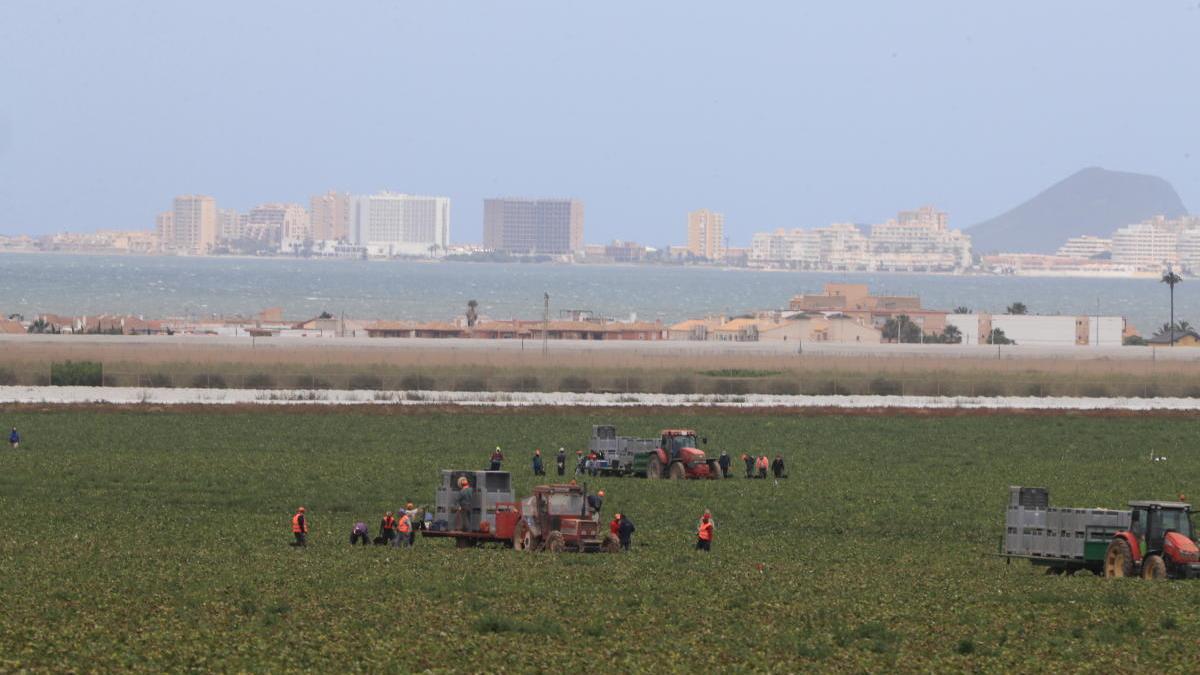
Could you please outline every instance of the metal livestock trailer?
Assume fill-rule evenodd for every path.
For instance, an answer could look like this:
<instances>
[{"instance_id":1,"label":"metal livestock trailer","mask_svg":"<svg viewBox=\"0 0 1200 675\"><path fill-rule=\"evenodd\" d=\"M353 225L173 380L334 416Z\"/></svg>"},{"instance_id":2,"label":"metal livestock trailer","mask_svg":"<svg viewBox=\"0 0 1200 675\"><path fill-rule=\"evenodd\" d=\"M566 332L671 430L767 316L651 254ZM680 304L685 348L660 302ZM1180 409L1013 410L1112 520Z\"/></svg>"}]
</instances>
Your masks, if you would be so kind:
<instances>
[{"instance_id":1,"label":"metal livestock trailer","mask_svg":"<svg viewBox=\"0 0 1200 675\"><path fill-rule=\"evenodd\" d=\"M1073 573L1083 569L1102 575L1107 547L1116 533L1130 528L1131 511L1096 508L1070 508L1050 506L1047 488L1011 486L1006 513L1006 528L999 555L1006 558L1026 558L1034 565L1047 567L1047 573Z\"/></svg>"}]
</instances>

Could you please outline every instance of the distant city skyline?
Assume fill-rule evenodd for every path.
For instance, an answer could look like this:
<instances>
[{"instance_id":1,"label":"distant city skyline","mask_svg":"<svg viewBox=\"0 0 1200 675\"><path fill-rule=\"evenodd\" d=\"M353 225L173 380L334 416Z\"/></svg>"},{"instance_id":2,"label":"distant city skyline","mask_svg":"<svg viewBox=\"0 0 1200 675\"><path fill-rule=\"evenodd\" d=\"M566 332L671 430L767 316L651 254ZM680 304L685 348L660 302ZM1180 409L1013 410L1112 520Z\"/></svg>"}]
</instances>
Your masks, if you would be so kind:
<instances>
[{"instance_id":1,"label":"distant city skyline","mask_svg":"<svg viewBox=\"0 0 1200 675\"><path fill-rule=\"evenodd\" d=\"M173 195L204 193L243 213L263 202L302 204L326 192L442 194L456 204L451 242L482 241L483 199L496 195L571 195L587 203L587 241L634 239L656 246L679 242L686 212L705 205L725 215L724 232L731 246L748 247L754 232L883 221L905 205L936 203L962 229L1002 212L1082 167L1096 165L1164 177L1194 210L1200 202L1200 146L1186 92L1200 77L1200 6L1195 2L1128 3L1117 0L977 5L946 1L841 5L772 4L767 11L724 3L689 2L573 4L528 0L421 4L369 1L350 5L272 0L249 4L217 1L193 6L131 1L119 10L86 2L4 3L0 14L0 234L150 228ZM337 82L327 95L313 95L315 82Z\"/></svg>"}]
</instances>

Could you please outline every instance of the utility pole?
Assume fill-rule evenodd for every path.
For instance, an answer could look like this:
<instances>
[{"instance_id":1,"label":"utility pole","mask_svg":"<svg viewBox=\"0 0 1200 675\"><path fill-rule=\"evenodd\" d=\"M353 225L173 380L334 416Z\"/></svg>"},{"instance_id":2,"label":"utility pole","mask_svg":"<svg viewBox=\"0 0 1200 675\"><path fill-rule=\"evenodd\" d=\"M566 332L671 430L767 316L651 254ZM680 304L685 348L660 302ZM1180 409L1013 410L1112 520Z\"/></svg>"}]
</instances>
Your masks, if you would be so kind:
<instances>
[{"instance_id":1,"label":"utility pole","mask_svg":"<svg viewBox=\"0 0 1200 675\"><path fill-rule=\"evenodd\" d=\"M544 292L544 303L543 326L543 339L542 350L543 356L548 355L548 333L549 311L549 296L548 292Z\"/></svg>"}]
</instances>

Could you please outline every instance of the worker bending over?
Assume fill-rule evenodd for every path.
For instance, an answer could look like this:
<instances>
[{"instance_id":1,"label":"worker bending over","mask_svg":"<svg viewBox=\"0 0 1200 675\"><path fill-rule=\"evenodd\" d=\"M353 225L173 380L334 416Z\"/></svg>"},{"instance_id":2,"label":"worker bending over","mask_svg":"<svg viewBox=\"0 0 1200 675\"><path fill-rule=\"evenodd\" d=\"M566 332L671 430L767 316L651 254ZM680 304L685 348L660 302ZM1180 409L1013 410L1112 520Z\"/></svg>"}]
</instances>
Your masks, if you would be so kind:
<instances>
[{"instance_id":1,"label":"worker bending over","mask_svg":"<svg viewBox=\"0 0 1200 675\"><path fill-rule=\"evenodd\" d=\"M592 512L597 514L601 512L605 494L603 490L599 490L596 494L590 495L587 498L588 505Z\"/></svg>"},{"instance_id":2,"label":"worker bending over","mask_svg":"<svg viewBox=\"0 0 1200 675\"><path fill-rule=\"evenodd\" d=\"M504 458L504 457L499 446L497 446L491 455L490 460L490 470L495 471L501 470L501 464Z\"/></svg>"},{"instance_id":3,"label":"worker bending over","mask_svg":"<svg viewBox=\"0 0 1200 675\"><path fill-rule=\"evenodd\" d=\"M368 545L369 541L369 530L367 525L365 522L359 521L354 526L350 535L350 544L353 546L360 542L364 546Z\"/></svg>"}]
</instances>

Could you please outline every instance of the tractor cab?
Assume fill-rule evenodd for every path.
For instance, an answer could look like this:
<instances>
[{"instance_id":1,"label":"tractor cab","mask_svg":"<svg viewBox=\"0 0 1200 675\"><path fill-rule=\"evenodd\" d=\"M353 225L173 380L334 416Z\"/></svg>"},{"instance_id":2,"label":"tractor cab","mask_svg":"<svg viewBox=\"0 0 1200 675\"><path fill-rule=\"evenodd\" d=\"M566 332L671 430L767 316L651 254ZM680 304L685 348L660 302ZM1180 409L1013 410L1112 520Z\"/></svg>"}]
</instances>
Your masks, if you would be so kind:
<instances>
[{"instance_id":1,"label":"tractor cab","mask_svg":"<svg viewBox=\"0 0 1200 675\"><path fill-rule=\"evenodd\" d=\"M1195 542L1195 532L1191 517L1190 505L1183 502L1135 501L1129 503L1131 511L1130 529L1140 542L1142 554L1163 551L1166 538L1169 533L1177 533L1191 541Z\"/></svg>"},{"instance_id":2,"label":"tractor cab","mask_svg":"<svg viewBox=\"0 0 1200 675\"><path fill-rule=\"evenodd\" d=\"M703 457L704 453L698 449L698 441L706 443L707 439L698 439L695 430L669 429L662 432L660 446L667 455L668 461L681 460L687 463Z\"/></svg>"},{"instance_id":3,"label":"tractor cab","mask_svg":"<svg viewBox=\"0 0 1200 675\"><path fill-rule=\"evenodd\" d=\"M1184 502L1130 501L1130 528L1115 534L1106 551L1104 569L1105 576L1116 577L1139 575L1150 579L1173 578L1200 578L1200 549L1196 544L1190 505Z\"/></svg>"}]
</instances>

